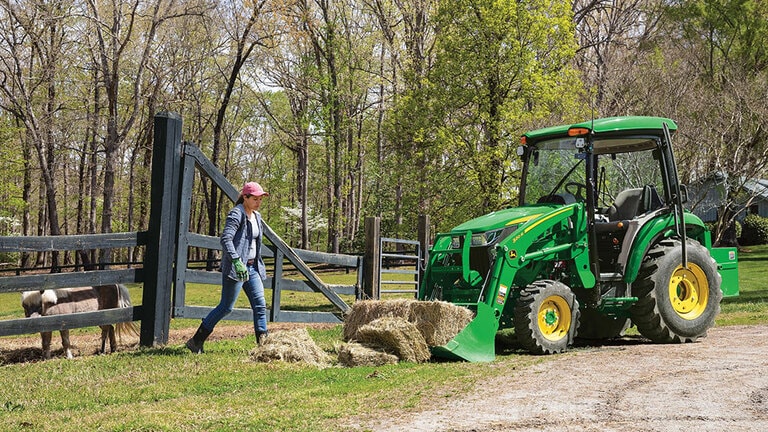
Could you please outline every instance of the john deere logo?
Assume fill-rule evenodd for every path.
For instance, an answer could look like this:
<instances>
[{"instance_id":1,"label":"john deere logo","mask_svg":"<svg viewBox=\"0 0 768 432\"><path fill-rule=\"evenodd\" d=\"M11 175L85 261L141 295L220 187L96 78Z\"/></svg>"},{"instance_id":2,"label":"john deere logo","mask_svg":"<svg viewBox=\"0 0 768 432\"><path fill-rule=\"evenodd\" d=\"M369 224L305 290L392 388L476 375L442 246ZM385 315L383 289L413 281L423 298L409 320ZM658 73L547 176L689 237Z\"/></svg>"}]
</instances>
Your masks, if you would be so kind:
<instances>
[{"instance_id":1,"label":"john deere logo","mask_svg":"<svg viewBox=\"0 0 768 432\"><path fill-rule=\"evenodd\" d=\"M509 258L511 259L515 259L517 257L517 253L516 250L511 250L509 253Z\"/></svg>"}]
</instances>

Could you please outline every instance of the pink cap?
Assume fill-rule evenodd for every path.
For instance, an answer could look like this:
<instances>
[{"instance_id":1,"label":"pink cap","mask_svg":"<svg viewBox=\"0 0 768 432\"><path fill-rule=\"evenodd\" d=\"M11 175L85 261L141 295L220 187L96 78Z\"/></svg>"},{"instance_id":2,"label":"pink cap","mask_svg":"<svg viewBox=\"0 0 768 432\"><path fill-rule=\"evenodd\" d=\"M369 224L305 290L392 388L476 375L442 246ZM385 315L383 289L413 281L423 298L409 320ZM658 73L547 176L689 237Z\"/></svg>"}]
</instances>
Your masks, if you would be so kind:
<instances>
[{"instance_id":1,"label":"pink cap","mask_svg":"<svg viewBox=\"0 0 768 432\"><path fill-rule=\"evenodd\" d=\"M241 193L244 196L248 195L255 196L270 196L257 182L249 182L244 184Z\"/></svg>"}]
</instances>

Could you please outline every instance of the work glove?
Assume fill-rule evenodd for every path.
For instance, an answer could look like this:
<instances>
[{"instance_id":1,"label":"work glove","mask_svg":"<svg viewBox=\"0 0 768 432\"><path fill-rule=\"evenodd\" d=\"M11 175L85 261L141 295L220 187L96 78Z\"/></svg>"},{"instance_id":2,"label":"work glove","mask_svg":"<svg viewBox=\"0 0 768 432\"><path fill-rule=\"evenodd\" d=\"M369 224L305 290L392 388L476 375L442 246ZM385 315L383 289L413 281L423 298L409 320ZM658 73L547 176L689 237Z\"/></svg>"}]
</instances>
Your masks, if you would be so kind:
<instances>
[{"instance_id":1,"label":"work glove","mask_svg":"<svg viewBox=\"0 0 768 432\"><path fill-rule=\"evenodd\" d=\"M243 281L247 281L249 278L249 273L244 263L238 258L233 261L233 265L235 269L238 280Z\"/></svg>"}]
</instances>

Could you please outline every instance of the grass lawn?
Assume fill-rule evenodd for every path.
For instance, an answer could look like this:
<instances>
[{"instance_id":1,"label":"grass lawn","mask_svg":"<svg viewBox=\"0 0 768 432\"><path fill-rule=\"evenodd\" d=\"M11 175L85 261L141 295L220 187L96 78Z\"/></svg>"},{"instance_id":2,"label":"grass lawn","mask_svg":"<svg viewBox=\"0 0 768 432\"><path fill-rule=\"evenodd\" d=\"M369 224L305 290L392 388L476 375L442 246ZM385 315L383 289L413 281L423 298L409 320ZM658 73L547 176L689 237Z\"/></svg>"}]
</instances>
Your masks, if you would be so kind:
<instances>
[{"instance_id":1,"label":"grass lawn","mask_svg":"<svg viewBox=\"0 0 768 432\"><path fill-rule=\"evenodd\" d=\"M457 362L436 362L420 365L405 363L377 368L326 368L276 363L265 364L251 361L249 355L255 339L251 336L207 343L205 355L191 355L179 344L158 348L146 348L103 356L82 356L70 361L60 358L32 363L0 364L0 430L71 431L98 430L121 431L182 431L190 430L235 431L239 430L324 431L340 430L339 419L370 412L391 413L436 403L467 392L484 379L538 362L546 361L546 357L504 352L492 365ZM768 289L762 279L768 262L768 246L759 246L740 253L740 297L724 299L716 326L768 323ZM332 353L341 339L341 326L311 331L310 333L323 349ZM195 286L187 294L187 303L212 305L218 300L218 288L209 286ZM0 294L0 320L22 317L18 293ZM284 302L297 308L326 307L324 299L297 293L284 297ZM172 328L194 329L199 320L173 320ZM134 304L141 304L141 287L131 287ZM239 307L245 307L247 301L241 296ZM329 278L328 283L347 283Z\"/></svg>"}]
</instances>

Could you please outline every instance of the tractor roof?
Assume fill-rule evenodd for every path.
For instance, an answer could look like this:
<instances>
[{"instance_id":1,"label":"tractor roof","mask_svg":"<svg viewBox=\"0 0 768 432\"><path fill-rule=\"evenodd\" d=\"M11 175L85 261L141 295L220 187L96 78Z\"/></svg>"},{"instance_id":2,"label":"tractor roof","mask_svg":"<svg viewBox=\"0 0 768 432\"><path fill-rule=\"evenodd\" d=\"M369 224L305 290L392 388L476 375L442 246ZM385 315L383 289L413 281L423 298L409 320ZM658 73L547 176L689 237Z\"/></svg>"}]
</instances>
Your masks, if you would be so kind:
<instances>
[{"instance_id":1,"label":"tractor roof","mask_svg":"<svg viewBox=\"0 0 768 432\"><path fill-rule=\"evenodd\" d=\"M590 131L597 136L603 135L607 136L624 134L628 132L635 134L644 134L661 135L663 130L663 124L666 123L671 133L677 130L677 126L675 122L668 118L643 116L624 116L622 117L611 117L596 119L579 123L555 126L531 131L524 134L523 136L526 142L531 143L545 139L558 137L569 136L569 130L578 128Z\"/></svg>"}]
</instances>

